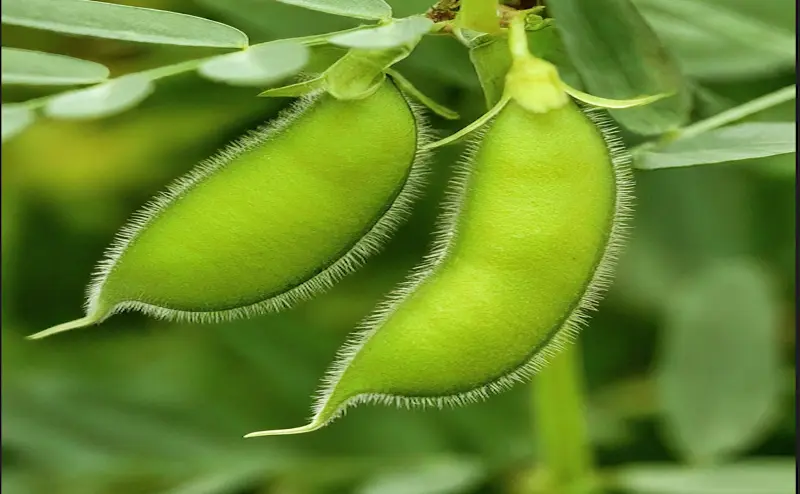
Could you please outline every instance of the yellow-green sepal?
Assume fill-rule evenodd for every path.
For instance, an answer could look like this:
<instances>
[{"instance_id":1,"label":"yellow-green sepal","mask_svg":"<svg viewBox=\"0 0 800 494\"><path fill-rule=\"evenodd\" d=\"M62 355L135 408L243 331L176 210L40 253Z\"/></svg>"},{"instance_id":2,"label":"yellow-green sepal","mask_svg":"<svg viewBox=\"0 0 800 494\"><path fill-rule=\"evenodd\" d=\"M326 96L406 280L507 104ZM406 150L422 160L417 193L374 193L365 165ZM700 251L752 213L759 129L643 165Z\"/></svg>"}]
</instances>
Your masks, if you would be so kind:
<instances>
[{"instance_id":1,"label":"yellow-green sepal","mask_svg":"<svg viewBox=\"0 0 800 494\"><path fill-rule=\"evenodd\" d=\"M510 21L509 28L508 45L512 60L511 66L505 77L504 95L512 99L525 109L534 113L544 113L565 106L569 100L565 92L556 66L545 60L531 54L528 48L528 41L526 33L526 16L518 14Z\"/></svg>"},{"instance_id":2,"label":"yellow-green sepal","mask_svg":"<svg viewBox=\"0 0 800 494\"><path fill-rule=\"evenodd\" d=\"M433 112L443 118L451 120L457 120L461 116L456 112L430 98L417 88L407 79L398 72L392 69L387 69L386 74L390 76L400 89L415 99L420 103L425 106Z\"/></svg>"},{"instance_id":3,"label":"yellow-green sepal","mask_svg":"<svg viewBox=\"0 0 800 494\"><path fill-rule=\"evenodd\" d=\"M595 96L576 89L561 81L561 86L564 91L572 97L578 100L593 106L610 109L623 109L646 105L673 95L675 93L661 93L654 95L641 96L629 99L611 99Z\"/></svg>"},{"instance_id":4,"label":"yellow-green sepal","mask_svg":"<svg viewBox=\"0 0 800 494\"><path fill-rule=\"evenodd\" d=\"M322 88L325 86L325 81L324 76L319 76L312 79L289 85L270 89L264 91L257 96L261 97L300 97Z\"/></svg>"},{"instance_id":5,"label":"yellow-green sepal","mask_svg":"<svg viewBox=\"0 0 800 494\"><path fill-rule=\"evenodd\" d=\"M556 67L551 63L529 54L516 56L505 80L505 89L506 95L517 102L521 106L532 113L544 113L565 106L569 101Z\"/></svg>"},{"instance_id":6,"label":"yellow-green sepal","mask_svg":"<svg viewBox=\"0 0 800 494\"><path fill-rule=\"evenodd\" d=\"M562 81L555 65L531 54L528 48L528 42L525 32L525 16L519 15L512 19L509 28L509 47L512 57L512 64L505 78L505 91L508 96L525 109L534 113L544 113L562 107L568 103L569 96L593 106L612 109L622 109L645 105L671 95L667 93L637 97L629 99L617 100L594 96L574 88Z\"/></svg>"},{"instance_id":7,"label":"yellow-green sepal","mask_svg":"<svg viewBox=\"0 0 800 494\"><path fill-rule=\"evenodd\" d=\"M424 150L433 149L459 141L468 135L474 132L490 122L507 104L512 99L505 95L498 103L482 116L467 126L455 133L447 137L432 143L422 148Z\"/></svg>"},{"instance_id":8,"label":"yellow-green sepal","mask_svg":"<svg viewBox=\"0 0 800 494\"><path fill-rule=\"evenodd\" d=\"M352 49L332 65L322 74L316 78L281 87L270 89L259 94L259 96L274 97L298 97L319 90L324 90L337 99L342 100L352 100L363 99L373 94L381 85L385 78L386 72L394 64L407 57L414 46L401 46L382 50Z\"/></svg>"}]
</instances>

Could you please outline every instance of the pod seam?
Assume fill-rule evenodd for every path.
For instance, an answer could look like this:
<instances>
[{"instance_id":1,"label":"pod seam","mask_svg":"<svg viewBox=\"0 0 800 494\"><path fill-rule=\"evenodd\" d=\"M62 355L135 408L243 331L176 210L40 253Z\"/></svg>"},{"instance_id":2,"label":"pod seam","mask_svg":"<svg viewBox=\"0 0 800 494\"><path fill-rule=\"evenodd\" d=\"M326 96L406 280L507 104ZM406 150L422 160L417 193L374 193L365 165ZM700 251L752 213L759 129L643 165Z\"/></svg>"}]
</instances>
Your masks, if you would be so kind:
<instances>
[{"instance_id":1,"label":"pod seam","mask_svg":"<svg viewBox=\"0 0 800 494\"><path fill-rule=\"evenodd\" d=\"M316 395L311 421L317 429L345 414L348 408L363 403L375 403L406 408L458 406L487 399L490 395L504 391L516 383L526 382L566 345L572 342L589 320L589 311L596 310L613 277L614 269L627 237L628 223L633 213L634 189L631 156L627 151L612 120L605 111L578 103L578 108L589 118L601 135L608 150L614 174L615 190L615 201L610 230L604 251L597 264L591 279L580 299L561 325L539 351L518 368L474 390L438 397L401 396L379 393L364 393L349 398L340 405L337 410L322 422L316 423L340 379L358 352L397 308L446 258L458 234L456 226L471 175L471 165L486 133L492 127L494 119L474 132L466 144L467 149L458 163L446 192L431 250L403 283L389 294L372 315L368 316L341 349Z\"/></svg>"},{"instance_id":2,"label":"pod seam","mask_svg":"<svg viewBox=\"0 0 800 494\"><path fill-rule=\"evenodd\" d=\"M194 312L172 309L134 300L117 303L98 323L117 313L136 310L156 318L195 323L216 323L280 311L328 290L342 278L364 264L370 256L380 251L384 243L409 215L413 204L422 194L428 173L428 164L431 153L423 148L435 137L421 107L397 87L413 115L416 131L416 151L406 180L391 205L362 238L357 241L347 252L322 271L285 292L248 306L218 311ZM132 216L127 224L119 231L95 269L87 291L86 313L90 315L99 310L101 289L122 254L146 226L186 192L238 156L251 150L284 131L298 118L319 101L325 91L319 90L301 97L273 120L225 147L214 156L202 162L192 171L176 180Z\"/></svg>"}]
</instances>

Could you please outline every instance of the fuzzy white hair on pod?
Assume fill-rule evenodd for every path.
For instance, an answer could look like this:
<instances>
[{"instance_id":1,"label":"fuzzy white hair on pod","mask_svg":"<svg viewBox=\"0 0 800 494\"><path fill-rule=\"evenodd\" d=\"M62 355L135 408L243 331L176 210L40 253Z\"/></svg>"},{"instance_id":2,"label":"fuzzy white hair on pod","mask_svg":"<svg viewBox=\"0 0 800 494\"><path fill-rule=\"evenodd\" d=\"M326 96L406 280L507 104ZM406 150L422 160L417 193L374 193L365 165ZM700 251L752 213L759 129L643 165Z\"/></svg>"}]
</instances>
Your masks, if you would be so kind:
<instances>
[{"instance_id":1,"label":"fuzzy white hair on pod","mask_svg":"<svg viewBox=\"0 0 800 494\"><path fill-rule=\"evenodd\" d=\"M457 222L470 181L471 167L486 133L492 126L494 119L475 131L467 143L467 149L458 162L447 190L430 252L412 272L361 324L339 351L315 397L312 416L307 426L291 429L253 433L252 436L306 432L321 428L344 414L349 407L364 403L391 405L404 408L421 407L455 407L487 399L491 395L505 391L516 383L524 383L543 368L566 345L572 342L588 322L590 312L596 310L612 281L617 261L627 238L628 224L633 212L634 186L630 155L626 149L615 125L605 111L578 104L579 109L589 118L601 135L607 147L614 175L615 191L614 209L604 251L596 265L593 274L582 295L560 325L543 345L538 348L524 364L473 390L444 396L406 396L378 393L364 393L348 398L334 411L326 410L327 404L347 368L359 351L421 283L434 273L447 257L458 235Z\"/></svg>"},{"instance_id":2,"label":"fuzzy white hair on pod","mask_svg":"<svg viewBox=\"0 0 800 494\"><path fill-rule=\"evenodd\" d=\"M428 173L428 164L431 152L424 148L435 137L421 106L397 87L409 107L416 129L415 155L405 181L391 203L366 233L342 255L312 277L282 293L251 305L224 310L199 312L177 310L135 300L117 302L111 307L102 307L102 293L104 285L127 249L145 229L171 205L197 185L236 158L264 144L291 127L292 123L320 102L325 91L318 90L300 98L271 121L233 142L212 157L200 163L192 171L176 180L138 211L133 214L126 225L120 229L94 271L87 289L85 308L86 317L59 325L28 337L39 338L78 327L99 323L115 314L126 311L138 311L159 319L198 323L214 323L255 316L286 309L330 289L338 281L364 264L369 257L380 251L385 243L410 214L414 203L422 194Z\"/></svg>"}]
</instances>

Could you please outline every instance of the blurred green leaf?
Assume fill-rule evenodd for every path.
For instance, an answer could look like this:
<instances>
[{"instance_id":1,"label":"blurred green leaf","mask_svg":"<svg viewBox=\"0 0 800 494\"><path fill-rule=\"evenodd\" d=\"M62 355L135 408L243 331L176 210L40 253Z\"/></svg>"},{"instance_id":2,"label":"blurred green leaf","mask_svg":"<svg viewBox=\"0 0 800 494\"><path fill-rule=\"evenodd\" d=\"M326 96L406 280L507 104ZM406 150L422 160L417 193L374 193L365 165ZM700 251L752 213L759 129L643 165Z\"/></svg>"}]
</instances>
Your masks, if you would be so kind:
<instances>
[{"instance_id":1,"label":"blurred green leaf","mask_svg":"<svg viewBox=\"0 0 800 494\"><path fill-rule=\"evenodd\" d=\"M321 12L310 10L300 10L291 5L269 0L228 0L224 2L213 0L194 0L199 4L217 14L227 21L246 30L252 38L261 41L268 41L329 33L356 27L360 24L354 19L345 17L329 15Z\"/></svg>"},{"instance_id":2,"label":"blurred green leaf","mask_svg":"<svg viewBox=\"0 0 800 494\"><path fill-rule=\"evenodd\" d=\"M356 494L405 494L409 493L420 494L459 494L473 489L485 479L487 473L479 461L456 458L442 458L440 459L430 459L419 464L391 470L371 477L356 490Z\"/></svg>"},{"instance_id":3,"label":"blurred green leaf","mask_svg":"<svg viewBox=\"0 0 800 494\"><path fill-rule=\"evenodd\" d=\"M759 160L753 163L749 167L750 170L766 178L790 181L795 181L797 170L797 159L795 154L785 154L771 157L764 160Z\"/></svg>"},{"instance_id":4,"label":"blurred green leaf","mask_svg":"<svg viewBox=\"0 0 800 494\"><path fill-rule=\"evenodd\" d=\"M775 297L773 281L761 267L746 259L735 259L715 264L697 273L667 302L661 354L657 371L657 378L664 415L667 437L674 448L691 461L713 461L739 452L760 438L772 425L780 392L779 329L780 306Z\"/></svg>"},{"instance_id":5,"label":"blurred green leaf","mask_svg":"<svg viewBox=\"0 0 800 494\"><path fill-rule=\"evenodd\" d=\"M331 44L346 47L364 49L383 49L401 46L413 42L429 31L433 24L431 20L421 16L414 16L394 21L389 24L369 29L363 29L331 36L328 40Z\"/></svg>"},{"instance_id":6,"label":"blurred green leaf","mask_svg":"<svg viewBox=\"0 0 800 494\"><path fill-rule=\"evenodd\" d=\"M479 80L487 109L491 109L501 98L504 90L505 76L511 65L511 61L506 40L501 38L491 38L491 41L481 43L471 48L469 52L471 61Z\"/></svg>"},{"instance_id":7,"label":"blurred green leaf","mask_svg":"<svg viewBox=\"0 0 800 494\"><path fill-rule=\"evenodd\" d=\"M115 4L89 0L5 0L2 5L2 23L71 34L149 43L210 47L237 48L247 46L248 40L246 35L234 27L199 17L174 12Z\"/></svg>"},{"instance_id":8,"label":"blurred green leaf","mask_svg":"<svg viewBox=\"0 0 800 494\"><path fill-rule=\"evenodd\" d=\"M729 98L724 96L709 88L695 82L692 85L692 90L695 97L695 110L699 117L706 118L730 109L737 104Z\"/></svg>"},{"instance_id":9,"label":"blurred green leaf","mask_svg":"<svg viewBox=\"0 0 800 494\"><path fill-rule=\"evenodd\" d=\"M662 274L670 274L660 282L651 281L653 288L660 286L674 293L681 290L680 283L684 277L694 274L715 260L750 255L762 230L763 221L755 205L753 176L741 168L724 166L697 166L672 169L669 173L641 172L637 174L638 207L633 236L646 238L648 244L657 246L655 261L661 265ZM667 293L660 292L649 294L662 299L657 307L662 307L670 301ZM649 317L660 322L663 312L659 310Z\"/></svg>"},{"instance_id":10,"label":"blurred green leaf","mask_svg":"<svg viewBox=\"0 0 800 494\"><path fill-rule=\"evenodd\" d=\"M225 494L238 492L264 481L272 466L262 460L256 462L253 457L242 457L237 464L228 464L228 468L224 469L217 466L204 474L192 478L162 493L163 494ZM231 463L229 457L225 463Z\"/></svg>"},{"instance_id":11,"label":"blurred green leaf","mask_svg":"<svg viewBox=\"0 0 800 494\"><path fill-rule=\"evenodd\" d=\"M422 77L429 79L431 87L438 87L445 92L449 92L450 88L471 88L479 89L478 82L467 51L459 42L451 38L443 36L424 36L409 57L395 65L394 68L416 80ZM447 59L447 64L441 61Z\"/></svg>"},{"instance_id":12,"label":"blurred green leaf","mask_svg":"<svg viewBox=\"0 0 800 494\"><path fill-rule=\"evenodd\" d=\"M137 105L151 94L154 90L154 84L152 80L139 74L121 77L89 88L66 92L55 96L48 100L44 108L44 112L48 117L62 119L83 119L107 117L127 110Z\"/></svg>"},{"instance_id":13,"label":"blurred green leaf","mask_svg":"<svg viewBox=\"0 0 800 494\"><path fill-rule=\"evenodd\" d=\"M45 85L67 85L86 84L100 82L108 77L109 71L106 67L98 63L66 56L16 48L2 47L2 84Z\"/></svg>"},{"instance_id":14,"label":"blurred green leaf","mask_svg":"<svg viewBox=\"0 0 800 494\"><path fill-rule=\"evenodd\" d=\"M697 467L685 467L666 464L643 464L624 467L614 477L614 483L627 492L639 494L796 494L795 480L796 462L790 458L780 459L757 459L717 466Z\"/></svg>"},{"instance_id":15,"label":"blurred green leaf","mask_svg":"<svg viewBox=\"0 0 800 494\"><path fill-rule=\"evenodd\" d=\"M620 261L615 276L615 281L610 289L609 298L613 300L617 298L624 300L625 305L631 309L637 309L645 314L660 311L666 297L674 287L680 275L668 253L668 247L648 237L646 233L634 227L632 236Z\"/></svg>"},{"instance_id":16,"label":"blurred green leaf","mask_svg":"<svg viewBox=\"0 0 800 494\"><path fill-rule=\"evenodd\" d=\"M636 158L636 168L649 170L735 161L791 153L796 152L796 124L785 122L754 122L725 127L687 138L679 138L664 145L649 148Z\"/></svg>"},{"instance_id":17,"label":"blurred green leaf","mask_svg":"<svg viewBox=\"0 0 800 494\"><path fill-rule=\"evenodd\" d=\"M277 0L283 3L332 14L354 18L374 20L390 18L392 14L392 10L390 6L382 0Z\"/></svg>"},{"instance_id":18,"label":"blurred green leaf","mask_svg":"<svg viewBox=\"0 0 800 494\"><path fill-rule=\"evenodd\" d=\"M2 105L2 141L5 141L20 133L31 124L35 121L35 113L28 108L22 105L8 104Z\"/></svg>"},{"instance_id":19,"label":"blurred green leaf","mask_svg":"<svg viewBox=\"0 0 800 494\"><path fill-rule=\"evenodd\" d=\"M746 2L723 1L711 3L707 0L633 0L667 45L673 51L688 75L704 78L752 78L762 74L790 68L795 64L795 33L757 17L758 12L746 12L739 7Z\"/></svg>"},{"instance_id":20,"label":"blurred green leaf","mask_svg":"<svg viewBox=\"0 0 800 494\"><path fill-rule=\"evenodd\" d=\"M601 97L615 99L626 99L663 93L676 93L675 95L649 105L623 110L617 110L610 112L620 124L639 134L659 134L679 127L688 119L691 102L690 95L676 63L644 20L630 0L610 0L600 5L590 0L552 0L547 4L562 35L565 46L589 93Z\"/></svg>"},{"instance_id":21,"label":"blurred green leaf","mask_svg":"<svg viewBox=\"0 0 800 494\"><path fill-rule=\"evenodd\" d=\"M239 86L263 86L280 80L296 74L308 63L310 54L306 46L297 42L287 40L255 45L242 51L213 58L201 65L198 70L201 75L212 80Z\"/></svg>"},{"instance_id":22,"label":"blurred green leaf","mask_svg":"<svg viewBox=\"0 0 800 494\"><path fill-rule=\"evenodd\" d=\"M586 416L589 438L593 445L612 448L620 448L631 444L635 439L635 435L632 427L621 417L615 414L613 410L604 409L597 407L593 407L587 410Z\"/></svg>"},{"instance_id":23,"label":"blurred green leaf","mask_svg":"<svg viewBox=\"0 0 800 494\"><path fill-rule=\"evenodd\" d=\"M34 483L33 474L17 469L8 469L2 477L0 486L4 492L14 494L19 494L27 492L32 493L32 486Z\"/></svg>"},{"instance_id":24,"label":"blurred green leaf","mask_svg":"<svg viewBox=\"0 0 800 494\"><path fill-rule=\"evenodd\" d=\"M740 15L745 15L750 19L773 26L777 27L784 31L794 31L796 28L796 21L795 17L797 3L793 0L772 0L768 2L760 3L753 2L750 0L703 0L706 4L718 7L723 7L727 9L736 10Z\"/></svg>"}]
</instances>

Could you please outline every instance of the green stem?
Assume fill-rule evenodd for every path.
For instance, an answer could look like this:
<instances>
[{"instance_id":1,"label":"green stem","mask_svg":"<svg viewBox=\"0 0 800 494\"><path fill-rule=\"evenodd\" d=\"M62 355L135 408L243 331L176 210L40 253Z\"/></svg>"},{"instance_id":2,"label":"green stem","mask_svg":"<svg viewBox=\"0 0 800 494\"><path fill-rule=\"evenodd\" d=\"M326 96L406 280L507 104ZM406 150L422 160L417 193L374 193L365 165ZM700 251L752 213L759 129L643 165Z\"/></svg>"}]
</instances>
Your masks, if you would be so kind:
<instances>
[{"instance_id":1,"label":"green stem","mask_svg":"<svg viewBox=\"0 0 800 494\"><path fill-rule=\"evenodd\" d=\"M796 85L792 85L755 99L741 105L722 112L709 118L702 120L679 131L675 137L692 137L736 121L769 108L796 98Z\"/></svg>"},{"instance_id":2,"label":"green stem","mask_svg":"<svg viewBox=\"0 0 800 494\"><path fill-rule=\"evenodd\" d=\"M327 44L330 37L335 35L339 35L362 30L372 29L376 26L373 25L362 25L356 27L334 32L327 33L287 39L287 40L299 42L307 46L318 46Z\"/></svg>"},{"instance_id":3,"label":"green stem","mask_svg":"<svg viewBox=\"0 0 800 494\"><path fill-rule=\"evenodd\" d=\"M156 80L195 70L208 61L216 57L205 57L207 58L196 59L156 68L143 71L138 73L152 80Z\"/></svg>"},{"instance_id":4,"label":"green stem","mask_svg":"<svg viewBox=\"0 0 800 494\"><path fill-rule=\"evenodd\" d=\"M498 15L498 0L462 0L457 18L457 23L460 28L472 30L487 33L495 33L499 31L500 27Z\"/></svg>"},{"instance_id":5,"label":"green stem","mask_svg":"<svg viewBox=\"0 0 800 494\"><path fill-rule=\"evenodd\" d=\"M594 479L592 450L590 445L585 414L584 391L582 377L580 348L577 343L569 345L560 352L545 369L535 376L533 383L533 411L540 455L549 485L550 491L567 494L585 494L592 491L592 484Z\"/></svg>"},{"instance_id":6,"label":"green stem","mask_svg":"<svg viewBox=\"0 0 800 494\"><path fill-rule=\"evenodd\" d=\"M760 97L695 123L684 128L670 133L661 138L638 145L630 150L631 154L635 157L660 146L682 138L693 137L728 124L780 104L796 98L796 85L791 85Z\"/></svg>"},{"instance_id":7,"label":"green stem","mask_svg":"<svg viewBox=\"0 0 800 494\"><path fill-rule=\"evenodd\" d=\"M509 50L513 60L523 60L530 57L527 34L525 24L525 16L517 14L511 21L509 27L509 34L508 38Z\"/></svg>"},{"instance_id":8,"label":"green stem","mask_svg":"<svg viewBox=\"0 0 800 494\"><path fill-rule=\"evenodd\" d=\"M195 70L205 62L217 56L191 60L161 67L128 74L115 78L109 79L95 85L97 86L108 83L121 78L135 75L139 76L143 76L153 81L163 78L188 72ZM87 87L80 88L28 100L19 104L32 110L45 106L51 98L62 95L86 90Z\"/></svg>"}]
</instances>

